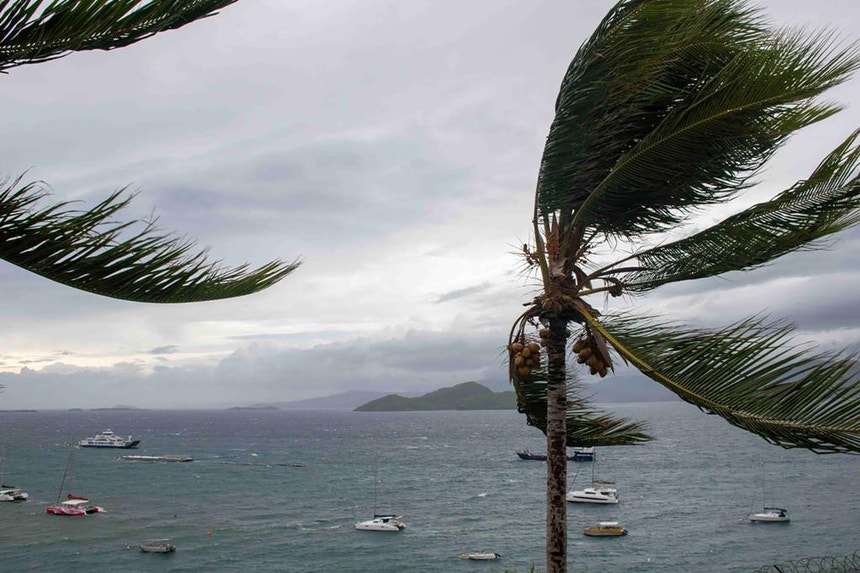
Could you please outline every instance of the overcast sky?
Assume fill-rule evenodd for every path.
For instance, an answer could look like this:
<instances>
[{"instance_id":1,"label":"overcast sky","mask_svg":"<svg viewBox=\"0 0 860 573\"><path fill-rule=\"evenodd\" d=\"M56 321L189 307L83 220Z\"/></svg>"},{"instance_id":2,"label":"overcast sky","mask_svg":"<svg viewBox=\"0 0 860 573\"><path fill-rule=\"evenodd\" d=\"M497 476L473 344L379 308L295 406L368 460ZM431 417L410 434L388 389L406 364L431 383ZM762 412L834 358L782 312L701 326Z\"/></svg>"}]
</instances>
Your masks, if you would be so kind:
<instances>
[{"instance_id":1,"label":"overcast sky","mask_svg":"<svg viewBox=\"0 0 860 573\"><path fill-rule=\"evenodd\" d=\"M612 1L398 0L329 1L244 0L211 18L117 51L76 54L52 62L16 68L0 78L0 174L49 182L56 200L82 200L89 206L124 185L139 193L125 217L145 218L155 211L162 228L195 239L228 265L301 257L305 264L282 283L260 294L229 301L163 306L116 301L62 287L0 261L0 385L0 409L91 407L131 404L142 407L216 407L308 398L352 389L422 391L472 380L503 386L501 351L513 321L536 290L511 252L528 239L535 179L560 80L572 56L612 5ZM649 309L714 326L759 311L796 321L805 335L829 347L859 345L860 233L847 232L826 252L789 257L755 273L665 288L648 301ZM795 137L763 174L761 194L773 193L808 175L822 157L860 125L860 77L828 94L849 109ZM860 4L854 0L771 0L759 3L776 24L834 28L848 39L860 39Z\"/></svg>"}]
</instances>

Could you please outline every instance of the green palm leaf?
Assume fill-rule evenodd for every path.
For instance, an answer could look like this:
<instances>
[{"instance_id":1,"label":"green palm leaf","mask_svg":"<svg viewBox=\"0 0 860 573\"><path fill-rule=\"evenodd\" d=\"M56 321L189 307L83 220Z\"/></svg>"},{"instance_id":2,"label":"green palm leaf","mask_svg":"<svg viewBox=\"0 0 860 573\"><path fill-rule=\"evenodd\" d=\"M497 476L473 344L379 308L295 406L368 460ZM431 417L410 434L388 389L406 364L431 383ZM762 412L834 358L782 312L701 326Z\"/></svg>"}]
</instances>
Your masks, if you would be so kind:
<instances>
[{"instance_id":1,"label":"green palm leaf","mask_svg":"<svg viewBox=\"0 0 860 573\"><path fill-rule=\"evenodd\" d=\"M790 252L816 248L815 241L856 224L860 219L860 145L856 145L860 133L858 129L824 160L807 180L798 183L772 200L752 207L706 230L679 241L659 246L637 254L642 270L633 273L624 280L625 288L632 291L646 291L666 283L713 276L731 271L751 269Z\"/></svg>"},{"instance_id":2,"label":"green palm leaf","mask_svg":"<svg viewBox=\"0 0 860 573\"><path fill-rule=\"evenodd\" d=\"M81 290L114 298L138 302L177 303L222 299L250 294L264 289L278 282L298 267L299 262L287 263L277 260L252 270L246 265L230 268L208 261L206 249L192 254L195 243L159 233L154 221L113 222L110 218L130 202L131 196L121 198L122 191L118 191L88 211L72 210L68 202L40 208L37 204L48 194L34 184L20 185L20 179L0 186L0 258L49 279Z\"/></svg>"},{"instance_id":3,"label":"green palm leaf","mask_svg":"<svg viewBox=\"0 0 860 573\"><path fill-rule=\"evenodd\" d=\"M654 0L645 2L621 2L577 54L563 81L539 174L538 203L542 216L560 209L567 228L589 228L626 237L659 230L682 221L686 211L697 206L728 200L747 185L747 180L795 130L834 114L837 106L814 104L813 97L844 80L858 65L857 49L834 50L832 37L823 33L807 41L798 34L769 32L759 21L757 13L732 0L704 2L691 11L687 0Z\"/></svg>"},{"instance_id":4,"label":"green palm leaf","mask_svg":"<svg viewBox=\"0 0 860 573\"><path fill-rule=\"evenodd\" d=\"M50 2L39 0L0 0L0 70L24 64L41 62L61 57L73 51L92 50L108 50L123 47L164 31L178 28L201 18L213 15L237 0L54 0Z\"/></svg>"},{"instance_id":5,"label":"green palm leaf","mask_svg":"<svg viewBox=\"0 0 860 573\"><path fill-rule=\"evenodd\" d=\"M598 411L591 406L588 399L581 395L582 389L570 380L567 390L567 414L566 421L567 435L566 442L568 447L581 446L585 447L596 446L635 445L653 439L643 432L644 424L623 419L617 419ZM546 372L537 370L527 377L514 376L512 382L517 398L518 410L526 416L527 424L538 428L545 433L547 428L547 385Z\"/></svg>"},{"instance_id":6,"label":"green palm leaf","mask_svg":"<svg viewBox=\"0 0 860 573\"><path fill-rule=\"evenodd\" d=\"M601 333L624 358L647 376L663 385L686 401L722 417L732 424L756 434L774 444L787 448L805 448L819 453L860 452L860 388L856 358L838 353L816 352L791 342L792 326L778 322L768 323L758 318L750 318L721 329L683 329L639 317L610 318L599 322L588 316L589 326Z\"/></svg>"}]
</instances>

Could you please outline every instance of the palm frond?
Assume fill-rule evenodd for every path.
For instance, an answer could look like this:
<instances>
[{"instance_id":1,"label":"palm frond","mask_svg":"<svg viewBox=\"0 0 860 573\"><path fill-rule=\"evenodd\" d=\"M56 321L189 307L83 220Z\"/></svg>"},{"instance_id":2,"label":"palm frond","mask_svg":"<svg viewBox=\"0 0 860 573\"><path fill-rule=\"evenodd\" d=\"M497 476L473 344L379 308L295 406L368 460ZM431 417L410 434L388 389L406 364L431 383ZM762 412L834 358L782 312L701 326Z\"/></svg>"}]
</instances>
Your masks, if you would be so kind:
<instances>
[{"instance_id":1,"label":"palm frond","mask_svg":"<svg viewBox=\"0 0 860 573\"><path fill-rule=\"evenodd\" d=\"M734 0L691 2L684 0L622 1L574 58L562 85L539 173L538 198L542 217L560 209L569 227L594 228L611 235L631 236L659 230L682 220L687 211L701 205L728 200L747 185L748 180L792 132L838 112L837 106L816 103L814 99L827 89L845 80L860 64L857 48L836 49L832 35L819 34L806 41L799 33L770 31L761 21L755 11Z\"/></svg>"},{"instance_id":2,"label":"palm frond","mask_svg":"<svg viewBox=\"0 0 860 573\"><path fill-rule=\"evenodd\" d=\"M589 404L589 400L581 395L582 391L573 381L568 381L567 400L568 408L566 420L567 435L566 442L568 447L581 446L585 447L598 446L635 445L653 439L643 432L644 424L623 419L617 419L599 411ZM545 371L537 370L527 377L514 376L511 380L517 397L518 411L526 416L527 424L538 428L545 433L547 429L547 383Z\"/></svg>"},{"instance_id":3,"label":"palm frond","mask_svg":"<svg viewBox=\"0 0 860 573\"><path fill-rule=\"evenodd\" d=\"M194 242L159 233L154 221L115 222L110 219L133 199L118 191L87 211L72 210L70 203L58 203L44 208L38 205L48 193L34 183L22 185L19 178L0 186L0 258L27 270L64 285L108 297L138 302L177 303L223 299L251 294L272 286L296 269L300 263L276 260L254 269L245 264L232 269L208 260L206 249L193 254Z\"/></svg>"},{"instance_id":4,"label":"palm frond","mask_svg":"<svg viewBox=\"0 0 860 573\"><path fill-rule=\"evenodd\" d=\"M719 415L734 425L756 434L774 444L787 448L804 448L820 453L860 453L860 377L855 356L817 351L792 342L793 326L782 322L767 322L756 316L720 329L684 329L645 318L629 317L596 320L587 316L590 327L599 331L624 358L648 377L660 383L686 401L706 411Z\"/></svg>"},{"instance_id":5,"label":"palm frond","mask_svg":"<svg viewBox=\"0 0 860 573\"><path fill-rule=\"evenodd\" d=\"M108 50L124 47L163 31L179 28L196 20L213 15L238 0L54 0L47 3L41 0L0 0L0 71L19 65L42 62L58 58L75 51L90 50Z\"/></svg>"},{"instance_id":6,"label":"palm frond","mask_svg":"<svg viewBox=\"0 0 860 573\"><path fill-rule=\"evenodd\" d=\"M772 200L752 207L721 222L706 230L681 240L656 247L636 254L642 269L624 278L626 290L643 292L671 282L715 276L729 271L748 270L767 263L787 253L818 248L821 239L860 222L860 147L856 143L860 134L858 129L824 160L807 180L801 181Z\"/></svg>"}]
</instances>

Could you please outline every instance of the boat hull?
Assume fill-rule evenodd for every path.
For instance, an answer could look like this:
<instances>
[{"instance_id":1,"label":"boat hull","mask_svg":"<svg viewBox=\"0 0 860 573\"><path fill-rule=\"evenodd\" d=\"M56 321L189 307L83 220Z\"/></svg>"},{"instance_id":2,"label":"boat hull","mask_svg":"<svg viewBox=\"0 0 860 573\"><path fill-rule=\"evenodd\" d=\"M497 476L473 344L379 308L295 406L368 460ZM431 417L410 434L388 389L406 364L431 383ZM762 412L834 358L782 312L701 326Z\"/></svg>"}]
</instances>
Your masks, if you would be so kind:
<instances>
[{"instance_id":1,"label":"boat hull","mask_svg":"<svg viewBox=\"0 0 860 573\"><path fill-rule=\"evenodd\" d=\"M785 515L774 514L764 513L759 513L755 514L751 514L748 519L752 522L761 522L784 523L789 522L790 520L789 516Z\"/></svg>"},{"instance_id":2,"label":"boat hull","mask_svg":"<svg viewBox=\"0 0 860 573\"><path fill-rule=\"evenodd\" d=\"M615 490L600 490L588 488L590 489L569 492L566 497L567 501L573 503L611 504L616 504L620 502Z\"/></svg>"},{"instance_id":3,"label":"boat hull","mask_svg":"<svg viewBox=\"0 0 860 573\"><path fill-rule=\"evenodd\" d=\"M128 443L116 444L106 444L86 443L80 442L78 447L87 448L119 449L136 449L139 445L141 440L134 440Z\"/></svg>"},{"instance_id":4,"label":"boat hull","mask_svg":"<svg viewBox=\"0 0 860 573\"><path fill-rule=\"evenodd\" d=\"M471 560L493 560L497 559L501 557L498 553L465 553L461 554L461 558Z\"/></svg>"},{"instance_id":5,"label":"boat hull","mask_svg":"<svg viewBox=\"0 0 860 573\"><path fill-rule=\"evenodd\" d=\"M398 517L392 516L379 516L369 520L361 522L355 524L355 529L365 531L398 532L406 527L402 520Z\"/></svg>"},{"instance_id":6,"label":"boat hull","mask_svg":"<svg viewBox=\"0 0 860 573\"><path fill-rule=\"evenodd\" d=\"M59 506L51 506L46 509L46 513L54 515L65 516L84 516L104 512L103 508L96 506L92 506L84 509L80 508L70 508Z\"/></svg>"},{"instance_id":7,"label":"boat hull","mask_svg":"<svg viewBox=\"0 0 860 573\"><path fill-rule=\"evenodd\" d=\"M582 532L587 536L596 537L613 537L622 536L627 534L627 530L616 521L603 521L591 526L585 527Z\"/></svg>"},{"instance_id":8,"label":"boat hull","mask_svg":"<svg viewBox=\"0 0 860 573\"><path fill-rule=\"evenodd\" d=\"M615 537L627 535L627 530L623 528L612 529L596 528L585 528L583 531L584 535L592 537Z\"/></svg>"},{"instance_id":9,"label":"boat hull","mask_svg":"<svg viewBox=\"0 0 860 573\"><path fill-rule=\"evenodd\" d=\"M168 543L145 543L139 545L139 549L143 552L148 553L162 553L160 554L172 553L176 551L175 545Z\"/></svg>"}]
</instances>

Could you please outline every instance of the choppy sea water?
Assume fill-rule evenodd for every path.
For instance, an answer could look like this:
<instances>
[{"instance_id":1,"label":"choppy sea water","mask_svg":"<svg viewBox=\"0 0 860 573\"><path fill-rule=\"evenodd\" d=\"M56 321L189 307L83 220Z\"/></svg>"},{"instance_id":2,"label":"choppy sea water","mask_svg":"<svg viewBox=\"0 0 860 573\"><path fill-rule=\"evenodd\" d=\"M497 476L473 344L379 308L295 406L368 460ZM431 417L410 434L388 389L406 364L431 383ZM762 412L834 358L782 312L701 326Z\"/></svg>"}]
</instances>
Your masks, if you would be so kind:
<instances>
[{"instance_id":1,"label":"choppy sea water","mask_svg":"<svg viewBox=\"0 0 860 573\"><path fill-rule=\"evenodd\" d=\"M544 437L513 411L382 413L327 411L48 411L32 413L0 411L0 439L6 450L6 480L30 492L30 500L21 504L0 503L0 569L4 572L292 571L303 572L523 572L544 562L544 463L518 459L515 449L542 450ZM752 571L763 565L814 556L850 554L860 549L860 457L827 455L776 448L684 403L669 402L606 406L622 416L647 420L655 441L643 446L599 449L596 473L616 481L622 502L615 506L569 504L570 571ZM141 448L131 451L75 449L72 490L104 507L107 513L83 518L47 516L43 509L56 500L71 441L107 429L141 438ZM409 528L394 534L355 531L353 524L373 513L375 484L377 510L401 513ZM750 524L745 515L762 503L762 473L768 503L788 507L793 518L789 524ZM624 538L585 538L580 531L587 523L618 518L631 532ZM191 463L148 463L117 460L120 453L192 455ZM141 554L135 545L149 538L170 538L178 547L176 554ZM591 462L570 463L570 477L580 487L591 478ZM458 558L465 551L495 551L503 556L498 562L471 562Z\"/></svg>"}]
</instances>

